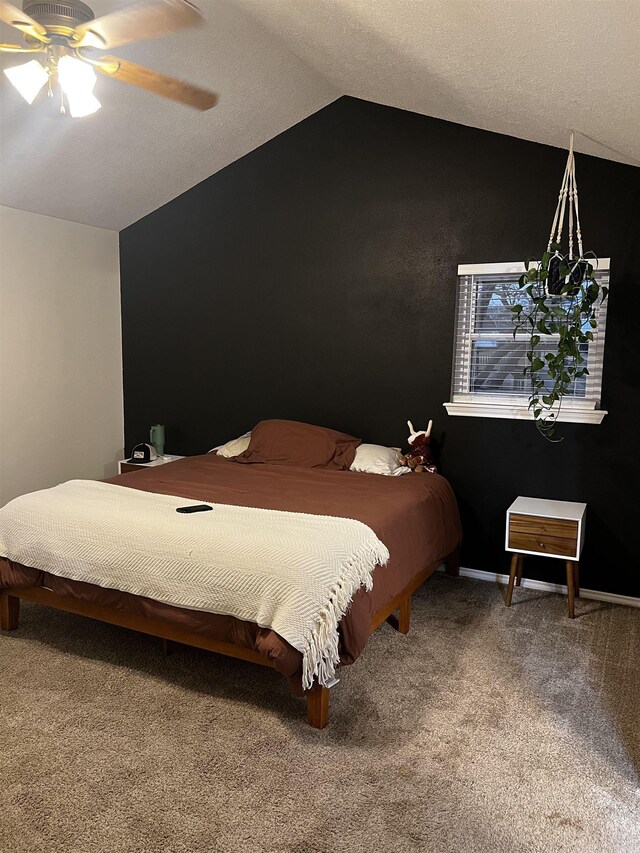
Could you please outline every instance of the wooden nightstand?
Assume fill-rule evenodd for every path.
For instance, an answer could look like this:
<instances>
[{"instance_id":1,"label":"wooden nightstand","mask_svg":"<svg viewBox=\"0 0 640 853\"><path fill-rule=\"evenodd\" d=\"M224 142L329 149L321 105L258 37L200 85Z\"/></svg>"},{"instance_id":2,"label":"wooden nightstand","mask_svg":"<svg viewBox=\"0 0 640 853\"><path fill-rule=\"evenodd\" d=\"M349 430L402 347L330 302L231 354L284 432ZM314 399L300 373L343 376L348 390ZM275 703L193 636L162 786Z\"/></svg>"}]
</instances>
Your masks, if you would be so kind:
<instances>
[{"instance_id":1,"label":"wooden nightstand","mask_svg":"<svg viewBox=\"0 0 640 853\"><path fill-rule=\"evenodd\" d=\"M169 455L165 454L163 457L159 457L153 461L145 463L132 463L127 460L122 460L118 461L118 474L122 474L141 469L142 468L151 468L156 467L185 458L184 456L174 455Z\"/></svg>"},{"instance_id":2,"label":"wooden nightstand","mask_svg":"<svg viewBox=\"0 0 640 853\"><path fill-rule=\"evenodd\" d=\"M566 568L569 618L574 618L574 596L579 594L579 560L584 540L586 504L524 497L518 497L507 511L506 526L506 550L513 553L506 599L506 607L511 605L514 583L521 585L524 554L541 555L566 561Z\"/></svg>"}]
</instances>

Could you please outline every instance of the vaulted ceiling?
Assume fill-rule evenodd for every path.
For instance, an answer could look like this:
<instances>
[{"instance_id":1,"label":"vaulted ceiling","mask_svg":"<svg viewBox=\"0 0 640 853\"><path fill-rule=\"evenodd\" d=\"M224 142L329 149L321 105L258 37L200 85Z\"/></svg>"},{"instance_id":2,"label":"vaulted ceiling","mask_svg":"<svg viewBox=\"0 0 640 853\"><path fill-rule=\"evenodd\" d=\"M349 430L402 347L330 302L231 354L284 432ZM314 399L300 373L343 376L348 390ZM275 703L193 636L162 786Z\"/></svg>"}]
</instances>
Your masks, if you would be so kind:
<instances>
[{"instance_id":1,"label":"vaulted ceiling","mask_svg":"<svg viewBox=\"0 0 640 853\"><path fill-rule=\"evenodd\" d=\"M640 62L640 4L635 0L365 0L199 0L206 26L118 50L119 55L220 92L220 105L203 114L102 77L95 88L104 108L91 117L74 120L59 117L52 105L41 100L29 108L2 75L0 83L0 204L120 230L343 94L557 146L566 145L570 129L575 129L577 150L630 163L640 164ZM89 0L96 16L128 4L125 0ZM1 26L0 41L15 41L15 31ZM17 63L15 58L3 57L2 67Z\"/></svg>"}]
</instances>

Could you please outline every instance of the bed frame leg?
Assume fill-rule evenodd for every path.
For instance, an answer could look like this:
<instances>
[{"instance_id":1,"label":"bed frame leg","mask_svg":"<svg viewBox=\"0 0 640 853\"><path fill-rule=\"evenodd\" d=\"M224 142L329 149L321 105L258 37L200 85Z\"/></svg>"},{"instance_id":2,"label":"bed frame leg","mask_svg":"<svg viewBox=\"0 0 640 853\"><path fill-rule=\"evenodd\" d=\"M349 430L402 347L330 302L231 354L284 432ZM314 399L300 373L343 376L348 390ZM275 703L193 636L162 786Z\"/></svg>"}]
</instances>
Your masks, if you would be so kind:
<instances>
[{"instance_id":1,"label":"bed frame leg","mask_svg":"<svg viewBox=\"0 0 640 853\"><path fill-rule=\"evenodd\" d=\"M329 713L329 702L330 690L326 687L318 687L312 691L307 693L307 716L309 724L313 727L318 729L322 729L327 725Z\"/></svg>"},{"instance_id":2,"label":"bed frame leg","mask_svg":"<svg viewBox=\"0 0 640 853\"><path fill-rule=\"evenodd\" d=\"M398 627L398 631L403 634L407 634L410 630L411 608L411 594L408 594L400 606L399 610Z\"/></svg>"},{"instance_id":3,"label":"bed frame leg","mask_svg":"<svg viewBox=\"0 0 640 853\"><path fill-rule=\"evenodd\" d=\"M20 599L3 592L0 595L0 629L4 631L11 631L18 629L20 603Z\"/></svg>"},{"instance_id":4,"label":"bed frame leg","mask_svg":"<svg viewBox=\"0 0 640 853\"><path fill-rule=\"evenodd\" d=\"M460 570L460 546L458 546L451 554L446 557L445 561L446 573L452 576L459 576Z\"/></svg>"}]
</instances>

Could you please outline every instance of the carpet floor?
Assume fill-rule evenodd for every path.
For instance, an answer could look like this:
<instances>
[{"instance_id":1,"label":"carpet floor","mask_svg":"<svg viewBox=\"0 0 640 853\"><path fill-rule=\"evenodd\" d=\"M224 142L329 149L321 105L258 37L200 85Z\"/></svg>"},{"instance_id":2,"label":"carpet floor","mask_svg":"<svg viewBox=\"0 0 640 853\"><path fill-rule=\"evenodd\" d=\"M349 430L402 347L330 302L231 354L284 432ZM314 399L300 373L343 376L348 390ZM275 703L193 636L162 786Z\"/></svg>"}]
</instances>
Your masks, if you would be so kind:
<instances>
[{"instance_id":1,"label":"carpet floor","mask_svg":"<svg viewBox=\"0 0 640 853\"><path fill-rule=\"evenodd\" d=\"M317 732L306 725L304 703L292 697L284 680L268 669L179 646L165 660L155 639L35 605L23 605L19 631L0 636L0 850L4 853L212 853L234 851L265 853L429 853L548 851L631 853L640 849L640 611L581 599L575 621L568 621L563 596L517 589L511 610L504 607L502 590L494 584L436 575L415 595L411 634L403 637L387 624L375 633L360 661L341 672L341 683L333 690L329 728Z\"/></svg>"}]
</instances>

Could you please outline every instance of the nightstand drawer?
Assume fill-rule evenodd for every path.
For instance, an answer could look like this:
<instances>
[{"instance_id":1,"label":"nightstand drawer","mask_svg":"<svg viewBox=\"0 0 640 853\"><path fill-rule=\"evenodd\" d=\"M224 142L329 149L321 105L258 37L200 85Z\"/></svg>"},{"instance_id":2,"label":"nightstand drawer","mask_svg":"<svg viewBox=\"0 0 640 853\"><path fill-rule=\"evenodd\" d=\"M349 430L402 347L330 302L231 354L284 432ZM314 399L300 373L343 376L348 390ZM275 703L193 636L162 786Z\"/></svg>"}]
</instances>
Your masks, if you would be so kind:
<instances>
[{"instance_id":1,"label":"nightstand drawer","mask_svg":"<svg viewBox=\"0 0 640 853\"><path fill-rule=\"evenodd\" d=\"M511 513L510 516L510 532L525 533L531 533L544 536L546 535L562 539L571 539L575 541L577 537L578 527L578 521L556 518L549 518L545 517Z\"/></svg>"},{"instance_id":2,"label":"nightstand drawer","mask_svg":"<svg viewBox=\"0 0 640 853\"><path fill-rule=\"evenodd\" d=\"M578 522L573 520L524 515L511 513L509 519L509 525L508 548L520 551L530 551L543 554L552 554L570 557L575 557L578 552Z\"/></svg>"},{"instance_id":3,"label":"nightstand drawer","mask_svg":"<svg viewBox=\"0 0 640 853\"><path fill-rule=\"evenodd\" d=\"M533 534L517 533L511 533L509 537L509 548L519 551L574 557L577 555L577 544L576 540L563 539L547 536L537 536Z\"/></svg>"}]
</instances>

